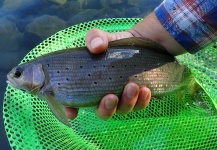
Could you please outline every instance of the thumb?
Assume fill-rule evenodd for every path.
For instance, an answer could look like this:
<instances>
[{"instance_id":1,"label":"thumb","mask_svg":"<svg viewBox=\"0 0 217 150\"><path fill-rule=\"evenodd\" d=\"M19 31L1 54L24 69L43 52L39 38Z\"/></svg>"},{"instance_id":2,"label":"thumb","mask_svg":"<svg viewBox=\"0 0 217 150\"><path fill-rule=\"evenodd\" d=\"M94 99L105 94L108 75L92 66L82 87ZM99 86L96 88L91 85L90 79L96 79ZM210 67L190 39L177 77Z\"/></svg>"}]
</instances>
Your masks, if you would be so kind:
<instances>
[{"instance_id":1,"label":"thumb","mask_svg":"<svg viewBox=\"0 0 217 150\"><path fill-rule=\"evenodd\" d=\"M133 37L133 36L130 32L126 31L113 33L109 33L99 29L90 29L86 35L85 39L86 45L90 52L94 54L97 54L102 52L106 50L110 41L113 41L125 38Z\"/></svg>"}]
</instances>

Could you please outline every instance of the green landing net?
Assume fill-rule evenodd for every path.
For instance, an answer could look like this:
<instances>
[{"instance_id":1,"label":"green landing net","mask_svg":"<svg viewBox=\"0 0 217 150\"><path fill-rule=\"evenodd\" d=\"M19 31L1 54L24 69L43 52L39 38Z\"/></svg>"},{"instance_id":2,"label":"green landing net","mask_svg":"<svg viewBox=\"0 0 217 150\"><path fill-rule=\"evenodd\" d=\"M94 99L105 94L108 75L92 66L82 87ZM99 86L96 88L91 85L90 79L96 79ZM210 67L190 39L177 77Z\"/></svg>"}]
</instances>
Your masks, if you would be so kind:
<instances>
[{"instance_id":1,"label":"green landing net","mask_svg":"<svg viewBox=\"0 0 217 150\"><path fill-rule=\"evenodd\" d=\"M177 57L180 62L190 68L198 83L205 89L199 93L200 99L193 100L190 95L186 91L181 101L177 102L176 97L176 93L164 97L160 100L152 99L149 105L145 110L137 112L132 112L125 116L116 115L108 121L104 121L97 118L94 113L94 109L80 109L78 116L75 120L71 121L71 127L68 127L59 122L52 114L49 109L45 100L40 99L20 91L8 86L5 94L3 111L5 128L11 148L13 149L34 150L75 150L86 149L91 150L104 149L108 150L129 149L135 150L152 149L217 149L217 43L213 43L194 55L187 54ZM109 32L113 32L122 31L130 28L141 20L137 18L117 18L113 19L107 19L99 20L83 23L70 27L58 32L44 41L28 53L21 62L28 61L43 54L57 50L74 47L80 47L85 45L84 38L88 30L92 28L99 28Z\"/></svg>"}]
</instances>

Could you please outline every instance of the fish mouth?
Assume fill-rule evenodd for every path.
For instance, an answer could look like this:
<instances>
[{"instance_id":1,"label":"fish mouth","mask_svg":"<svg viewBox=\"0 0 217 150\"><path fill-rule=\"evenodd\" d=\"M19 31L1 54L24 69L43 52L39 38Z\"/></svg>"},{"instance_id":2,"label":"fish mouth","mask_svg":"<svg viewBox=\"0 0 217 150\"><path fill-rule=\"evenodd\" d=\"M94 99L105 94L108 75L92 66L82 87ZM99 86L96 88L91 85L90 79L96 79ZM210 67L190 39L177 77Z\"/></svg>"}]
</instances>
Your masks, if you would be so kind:
<instances>
[{"instance_id":1,"label":"fish mouth","mask_svg":"<svg viewBox=\"0 0 217 150\"><path fill-rule=\"evenodd\" d=\"M12 83L8 80L5 82L10 85L12 85Z\"/></svg>"},{"instance_id":2,"label":"fish mouth","mask_svg":"<svg viewBox=\"0 0 217 150\"><path fill-rule=\"evenodd\" d=\"M9 73L7 76L7 78L6 83L13 87L14 88L18 87L17 86L16 82L14 81L12 77L12 73Z\"/></svg>"},{"instance_id":3,"label":"fish mouth","mask_svg":"<svg viewBox=\"0 0 217 150\"><path fill-rule=\"evenodd\" d=\"M27 90L21 89L20 89L16 83L11 77L6 77L9 79L5 81L7 82L6 83L10 85L11 87L16 88L24 92Z\"/></svg>"}]
</instances>

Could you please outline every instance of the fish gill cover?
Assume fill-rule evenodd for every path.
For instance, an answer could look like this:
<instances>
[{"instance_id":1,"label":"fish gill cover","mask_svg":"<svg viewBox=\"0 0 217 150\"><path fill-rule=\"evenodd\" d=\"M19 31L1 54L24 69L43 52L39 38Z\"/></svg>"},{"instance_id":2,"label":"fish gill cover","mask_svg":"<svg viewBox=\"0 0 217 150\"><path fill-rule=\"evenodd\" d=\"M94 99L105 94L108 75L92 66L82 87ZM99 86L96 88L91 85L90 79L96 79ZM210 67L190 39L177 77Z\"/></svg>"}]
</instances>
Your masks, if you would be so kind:
<instances>
[{"instance_id":1,"label":"fish gill cover","mask_svg":"<svg viewBox=\"0 0 217 150\"><path fill-rule=\"evenodd\" d=\"M180 62L190 68L198 83L203 87L204 91L198 92L199 99L192 99L187 91L179 102L176 100L177 94L176 93L163 97L162 100L152 99L148 107L142 111L134 112L124 116L116 115L107 121L100 120L95 115L93 109L80 109L78 116L75 120L71 121L71 127L67 127L56 119L50 111L45 101L20 91L8 86L5 94L4 103L4 121L7 134L12 149L64 149L134 149L215 149L217 146L217 87L217 43L213 43L203 50L193 55L189 54L185 54L177 57ZM99 28L111 32L115 32L128 29L141 20L137 18L119 18L114 19L106 19L87 22L70 27L58 32L44 41L28 53L21 62L25 62L44 54L57 50L72 47L80 47L85 45L84 41L84 37L87 31L92 28Z\"/></svg>"}]
</instances>

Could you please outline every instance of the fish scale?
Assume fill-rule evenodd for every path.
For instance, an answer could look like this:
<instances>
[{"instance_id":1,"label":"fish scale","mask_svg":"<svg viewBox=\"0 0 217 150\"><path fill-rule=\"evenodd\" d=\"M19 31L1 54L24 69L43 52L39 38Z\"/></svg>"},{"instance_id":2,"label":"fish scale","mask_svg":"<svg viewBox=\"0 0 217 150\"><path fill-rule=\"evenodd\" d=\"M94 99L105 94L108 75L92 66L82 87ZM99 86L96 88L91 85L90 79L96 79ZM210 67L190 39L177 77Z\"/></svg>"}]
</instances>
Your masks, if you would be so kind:
<instances>
[{"instance_id":1,"label":"fish scale","mask_svg":"<svg viewBox=\"0 0 217 150\"><path fill-rule=\"evenodd\" d=\"M107 94L112 93L120 96L126 84L130 82L134 82L140 86L146 86L151 90L152 96L157 97L163 96L168 94L186 89L191 84L192 76L189 70L184 66L180 64L161 46L149 40L141 38L129 38L111 42L110 42L107 50L100 54L94 55L89 52L86 47L61 50L47 54L25 63L14 68L8 75L8 81L12 86L22 90L28 91L33 94L45 99L56 117L63 123L68 124L68 123L64 107L68 106L76 108L77 107L87 107L97 105L102 97ZM22 71L17 74L22 74L21 78L16 76L16 71Z\"/></svg>"},{"instance_id":2,"label":"fish scale","mask_svg":"<svg viewBox=\"0 0 217 150\"><path fill-rule=\"evenodd\" d=\"M94 57L84 49L76 52L72 51L65 53L60 53L56 55L41 59L37 60L37 63L41 63L49 76L49 86L54 88L52 89L54 94L55 98L61 101L64 105L77 106L83 106L82 101L86 101L88 100L89 105L96 105L96 99L100 99L106 94L110 93L114 93L120 96L121 92L126 84L129 82L134 82L140 85L144 85L149 87L152 91L152 95L157 95L161 93L161 91L168 92L179 88L176 82L173 83L177 86L166 89L168 80L164 81L165 76L172 76L169 74L164 74L161 70L163 69L154 70L154 68L158 68L171 62L170 67L171 67L175 64L179 68L183 68L185 67L175 62L174 57L165 54L134 46L130 47L122 46L117 47L110 47L105 53L94 56ZM131 79L128 78L136 74L140 74L140 75L135 76ZM157 75L160 77L153 78L152 75ZM144 70L151 73L141 74L145 72ZM172 72L176 71L175 67L172 71ZM162 59L158 58L161 54ZM45 65L49 62L50 66ZM154 86L159 84L162 86ZM83 103L87 106L87 102ZM145 79L149 82L144 82ZM65 79L68 78L68 81Z\"/></svg>"}]
</instances>

